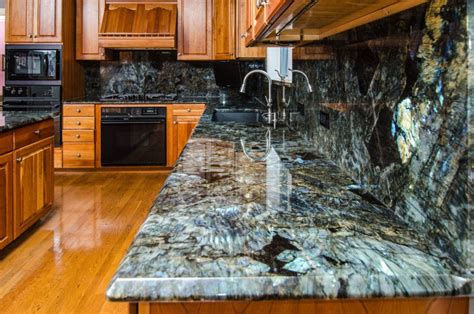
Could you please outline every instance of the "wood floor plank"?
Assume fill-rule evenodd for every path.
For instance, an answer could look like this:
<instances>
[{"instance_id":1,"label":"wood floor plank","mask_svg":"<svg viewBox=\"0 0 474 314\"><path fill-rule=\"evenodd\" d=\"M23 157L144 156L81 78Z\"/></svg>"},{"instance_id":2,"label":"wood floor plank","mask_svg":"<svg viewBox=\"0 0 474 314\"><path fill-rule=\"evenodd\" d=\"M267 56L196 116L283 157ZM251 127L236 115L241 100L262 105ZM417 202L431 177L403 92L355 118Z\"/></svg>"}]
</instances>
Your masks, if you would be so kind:
<instances>
[{"instance_id":1,"label":"wood floor plank","mask_svg":"<svg viewBox=\"0 0 474 314\"><path fill-rule=\"evenodd\" d=\"M106 302L105 291L110 280L139 228L143 222L153 201L167 177L167 173L86 173L64 172L55 175L55 204L52 212L0 254L0 313L126 313L128 308L127 304Z\"/></svg>"}]
</instances>

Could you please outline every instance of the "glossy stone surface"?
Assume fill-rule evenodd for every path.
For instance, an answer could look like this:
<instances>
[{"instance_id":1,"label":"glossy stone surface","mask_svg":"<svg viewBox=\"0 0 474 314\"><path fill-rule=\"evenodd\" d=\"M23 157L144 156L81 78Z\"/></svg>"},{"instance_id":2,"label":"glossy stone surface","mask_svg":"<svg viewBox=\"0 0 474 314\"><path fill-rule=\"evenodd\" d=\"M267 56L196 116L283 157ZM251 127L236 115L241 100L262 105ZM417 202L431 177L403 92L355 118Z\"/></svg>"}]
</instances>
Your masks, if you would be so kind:
<instances>
[{"instance_id":1,"label":"glossy stone surface","mask_svg":"<svg viewBox=\"0 0 474 314\"><path fill-rule=\"evenodd\" d=\"M472 228L469 222L469 203L473 201L468 188L469 150L468 133L469 128L467 91L468 71L467 65L468 43L466 0L436 0L413 9L352 30L326 41L335 52L332 60L296 61L294 67L307 73L316 91L310 95L306 94L301 77L295 77L296 87L294 99L304 104L304 113L297 128L304 137L311 141L315 150L329 158L414 228L422 233L451 258L457 261L468 274L472 268L469 247L472 240ZM330 130L319 124L321 112L330 116Z\"/></svg>"},{"instance_id":2,"label":"glossy stone surface","mask_svg":"<svg viewBox=\"0 0 474 314\"><path fill-rule=\"evenodd\" d=\"M0 111L0 132L4 132L30 124L38 122L49 119L54 117L54 114L50 112L36 112L18 111L14 112L8 111Z\"/></svg>"},{"instance_id":3,"label":"glossy stone surface","mask_svg":"<svg viewBox=\"0 0 474 314\"><path fill-rule=\"evenodd\" d=\"M333 163L319 154L311 144L287 128L271 129L271 148L266 160L256 162L246 157L242 150L241 139L245 140L249 155L262 158L268 129L261 125L210 122L210 105L169 177L115 276L107 292L108 299L126 301L207 300L309 298L342 298L445 295L471 294L471 281L463 277L458 265L434 245L359 186Z\"/></svg>"}]
</instances>

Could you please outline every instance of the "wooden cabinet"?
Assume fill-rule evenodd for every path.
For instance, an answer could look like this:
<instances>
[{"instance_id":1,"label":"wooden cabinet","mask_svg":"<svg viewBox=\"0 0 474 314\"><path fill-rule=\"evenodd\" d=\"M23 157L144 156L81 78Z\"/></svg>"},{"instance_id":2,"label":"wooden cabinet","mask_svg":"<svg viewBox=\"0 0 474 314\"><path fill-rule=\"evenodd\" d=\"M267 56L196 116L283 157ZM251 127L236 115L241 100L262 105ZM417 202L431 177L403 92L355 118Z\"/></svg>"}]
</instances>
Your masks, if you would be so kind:
<instances>
[{"instance_id":1,"label":"wooden cabinet","mask_svg":"<svg viewBox=\"0 0 474 314\"><path fill-rule=\"evenodd\" d=\"M15 188L14 205L14 236L17 237L35 222L51 207L54 197L54 187L53 183L54 169L54 141L52 137L24 147L18 150L14 151L14 184Z\"/></svg>"},{"instance_id":2,"label":"wooden cabinet","mask_svg":"<svg viewBox=\"0 0 474 314\"><path fill-rule=\"evenodd\" d=\"M54 199L54 136L41 137L48 134L47 130L54 129L54 122L51 118L47 120L33 124L8 132L0 133L0 250L4 248L45 214L52 206ZM38 133L34 131L47 131Z\"/></svg>"},{"instance_id":3,"label":"wooden cabinet","mask_svg":"<svg viewBox=\"0 0 474 314\"><path fill-rule=\"evenodd\" d=\"M294 0L246 0L250 7L254 5L256 9L253 20L248 25L252 28L251 35L246 38L247 45L262 44L266 45L272 44L296 46L321 40L328 37L345 31L406 10L427 2L427 0L365 0L355 1L351 0L329 1Z\"/></svg>"},{"instance_id":4,"label":"wooden cabinet","mask_svg":"<svg viewBox=\"0 0 474 314\"><path fill-rule=\"evenodd\" d=\"M110 55L104 48L99 47L99 28L104 14L105 4L105 0L76 0L76 60L105 60L109 59Z\"/></svg>"},{"instance_id":5,"label":"wooden cabinet","mask_svg":"<svg viewBox=\"0 0 474 314\"><path fill-rule=\"evenodd\" d=\"M13 241L13 187L12 183L13 179L13 158L12 153L8 153L0 156L0 249L4 248L8 244Z\"/></svg>"},{"instance_id":6,"label":"wooden cabinet","mask_svg":"<svg viewBox=\"0 0 474 314\"><path fill-rule=\"evenodd\" d=\"M199 121L205 109L205 104L178 104L171 106L170 112L174 112L171 120L172 124L169 128L168 137L168 166L173 166L183 150L187 143L195 127Z\"/></svg>"},{"instance_id":7,"label":"wooden cabinet","mask_svg":"<svg viewBox=\"0 0 474 314\"><path fill-rule=\"evenodd\" d=\"M6 43L30 43L34 42L49 43L57 43L62 41L62 31L61 27L62 17L62 0L6 0Z\"/></svg>"},{"instance_id":8,"label":"wooden cabinet","mask_svg":"<svg viewBox=\"0 0 474 314\"><path fill-rule=\"evenodd\" d=\"M178 0L178 60L212 60L212 0Z\"/></svg>"},{"instance_id":9,"label":"wooden cabinet","mask_svg":"<svg viewBox=\"0 0 474 314\"><path fill-rule=\"evenodd\" d=\"M178 60L230 60L235 59L235 48L236 42L235 38L236 22L236 4L235 0L178 0Z\"/></svg>"},{"instance_id":10,"label":"wooden cabinet","mask_svg":"<svg viewBox=\"0 0 474 314\"><path fill-rule=\"evenodd\" d=\"M237 0L237 17L236 24L237 28L236 41L236 58L241 59L262 59L266 57L266 48L262 47L254 47L246 48L246 39L253 36L253 29L252 25L254 17L254 12L256 8L254 4L251 0L248 4L246 0Z\"/></svg>"},{"instance_id":11,"label":"wooden cabinet","mask_svg":"<svg viewBox=\"0 0 474 314\"><path fill-rule=\"evenodd\" d=\"M63 109L63 168L95 168L95 105L85 104L64 104Z\"/></svg>"}]
</instances>

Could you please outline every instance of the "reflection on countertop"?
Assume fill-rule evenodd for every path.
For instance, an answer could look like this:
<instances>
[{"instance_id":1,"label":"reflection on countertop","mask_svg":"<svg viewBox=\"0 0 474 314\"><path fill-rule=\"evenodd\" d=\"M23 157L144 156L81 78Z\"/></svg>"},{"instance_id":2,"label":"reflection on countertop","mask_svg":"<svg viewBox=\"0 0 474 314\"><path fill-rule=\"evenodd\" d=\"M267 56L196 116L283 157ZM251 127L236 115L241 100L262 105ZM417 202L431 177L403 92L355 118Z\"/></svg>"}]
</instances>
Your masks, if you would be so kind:
<instances>
[{"instance_id":1,"label":"reflection on countertop","mask_svg":"<svg viewBox=\"0 0 474 314\"><path fill-rule=\"evenodd\" d=\"M411 296L460 295L471 294L472 282L448 255L407 225L391 211L358 186L332 162L317 153L312 145L287 128L279 128L271 131L272 146L265 161L255 162L246 157L239 141L244 138L254 157L264 153L267 126L211 122L210 115L214 106L209 106L165 185L115 276L107 292L108 299L126 301L216 300L308 298L347 298Z\"/></svg>"},{"instance_id":2,"label":"reflection on countertop","mask_svg":"<svg viewBox=\"0 0 474 314\"><path fill-rule=\"evenodd\" d=\"M0 111L0 132L4 132L30 124L38 122L49 119L54 117L54 113L48 112L43 112L21 111Z\"/></svg>"}]
</instances>

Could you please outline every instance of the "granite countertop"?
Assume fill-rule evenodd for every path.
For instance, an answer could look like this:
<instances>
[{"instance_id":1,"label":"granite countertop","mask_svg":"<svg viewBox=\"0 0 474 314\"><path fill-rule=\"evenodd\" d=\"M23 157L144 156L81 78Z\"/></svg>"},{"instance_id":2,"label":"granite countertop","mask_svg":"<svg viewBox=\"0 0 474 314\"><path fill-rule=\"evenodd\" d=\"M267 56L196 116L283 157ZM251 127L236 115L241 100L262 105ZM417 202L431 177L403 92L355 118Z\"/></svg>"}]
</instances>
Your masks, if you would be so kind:
<instances>
[{"instance_id":1,"label":"granite countertop","mask_svg":"<svg viewBox=\"0 0 474 314\"><path fill-rule=\"evenodd\" d=\"M138 104L136 105L143 104L191 104L195 103L199 104L217 101L218 97L214 96L209 97L205 96L180 96L173 100L128 100L120 101L122 100L112 101L105 101L98 98L81 98L69 100L62 103L66 104Z\"/></svg>"},{"instance_id":2,"label":"granite countertop","mask_svg":"<svg viewBox=\"0 0 474 314\"><path fill-rule=\"evenodd\" d=\"M27 125L49 119L54 117L54 114L50 112L38 112L16 111L0 111L0 132L4 132Z\"/></svg>"},{"instance_id":3,"label":"granite countertop","mask_svg":"<svg viewBox=\"0 0 474 314\"><path fill-rule=\"evenodd\" d=\"M239 141L244 138L253 155L262 155L268 130L265 126L210 122L210 105L177 163L114 277L107 291L107 297L112 300L130 301L214 300L309 298L317 299L410 296L469 295L472 290L472 280L463 276L463 270L433 244L401 221L392 211L365 192L349 177L331 162L316 153L309 143L285 127L271 130L271 148L266 161L252 161L244 155Z\"/></svg>"}]
</instances>

